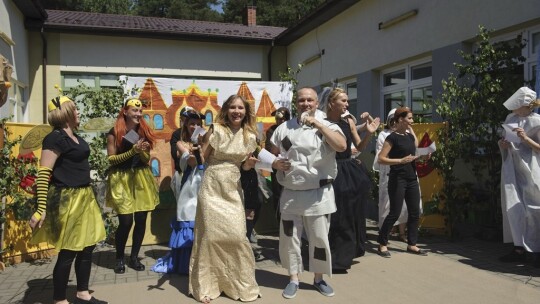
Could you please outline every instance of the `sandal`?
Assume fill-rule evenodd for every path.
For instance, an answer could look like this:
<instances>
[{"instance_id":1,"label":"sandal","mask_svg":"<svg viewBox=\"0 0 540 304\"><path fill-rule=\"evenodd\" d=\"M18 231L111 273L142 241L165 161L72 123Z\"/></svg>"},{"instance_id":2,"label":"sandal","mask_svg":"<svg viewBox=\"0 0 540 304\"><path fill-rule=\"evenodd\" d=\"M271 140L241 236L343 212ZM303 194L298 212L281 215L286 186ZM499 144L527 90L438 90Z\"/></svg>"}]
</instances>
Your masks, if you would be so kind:
<instances>
[{"instance_id":1,"label":"sandal","mask_svg":"<svg viewBox=\"0 0 540 304\"><path fill-rule=\"evenodd\" d=\"M209 304L210 303L212 299L208 296L204 296L201 300L201 303Z\"/></svg>"}]
</instances>

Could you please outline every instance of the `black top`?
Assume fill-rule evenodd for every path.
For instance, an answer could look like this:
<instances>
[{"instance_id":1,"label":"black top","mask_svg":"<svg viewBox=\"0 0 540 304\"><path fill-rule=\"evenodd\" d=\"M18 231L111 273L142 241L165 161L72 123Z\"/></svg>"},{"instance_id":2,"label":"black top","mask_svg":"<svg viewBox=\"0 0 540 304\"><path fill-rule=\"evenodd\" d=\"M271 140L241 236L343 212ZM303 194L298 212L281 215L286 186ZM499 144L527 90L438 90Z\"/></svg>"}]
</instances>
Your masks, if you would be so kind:
<instances>
[{"instance_id":1,"label":"black top","mask_svg":"<svg viewBox=\"0 0 540 304\"><path fill-rule=\"evenodd\" d=\"M115 169L126 170L134 168L148 166L148 164L141 161L138 153L137 152L134 156L127 160L119 164L109 167ZM122 141L122 145L116 154L120 154L129 151L133 146L133 144L127 140L123 139ZM115 128L111 128L108 134L111 135L115 136L114 129Z\"/></svg>"},{"instance_id":2,"label":"black top","mask_svg":"<svg viewBox=\"0 0 540 304\"><path fill-rule=\"evenodd\" d=\"M269 151L271 152L271 148L269 147L272 147L271 138L274 132L278 126L277 124L274 124L267 129L266 133L265 144L264 148Z\"/></svg>"},{"instance_id":3,"label":"black top","mask_svg":"<svg viewBox=\"0 0 540 304\"><path fill-rule=\"evenodd\" d=\"M330 121L337 124L340 128L344 134L346 139L346 145L347 147L345 151L341 152L336 152L336 159L350 159L352 154L351 150L352 136L350 125L347 121L341 119L337 122Z\"/></svg>"},{"instance_id":4,"label":"black top","mask_svg":"<svg viewBox=\"0 0 540 304\"><path fill-rule=\"evenodd\" d=\"M409 155L415 155L416 151L415 141L413 135L409 133L402 135L393 131L391 134L386 137L386 141L388 141L392 146L392 147L388 154L388 158L397 159L405 157ZM405 164L398 164L390 166L390 175L396 174L406 178L416 178L416 170L415 161Z\"/></svg>"},{"instance_id":5,"label":"black top","mask_svg":"<svg viewBox=\"0 0 540 304\"><path fill-rule=\"evenodd\" d=\"M181 128L179 128L173 132L170 140L171 152L171 156L173 160L175 169L177 172L181 173L182 171L180 167L179 161L180 159L177 155L177 145L176 147L177 142L181 140Z\"/></svg>"},{"instance_id":6,"label":"black top","mask_svg":"<svg viewBox=\"0 0 540 304\"><path fill-rule=\"evenodd\" d=\"M52 183L58 187L80 187L89 185L91 181L90 174L90 168L88 160L90 153L90 148L86 141L74 133L79 143L77 143L62 129L55 129L44 138L42 145L42 150L51 150L60 154L54 165L52 175Z\"/></svg>"}]
</instances>

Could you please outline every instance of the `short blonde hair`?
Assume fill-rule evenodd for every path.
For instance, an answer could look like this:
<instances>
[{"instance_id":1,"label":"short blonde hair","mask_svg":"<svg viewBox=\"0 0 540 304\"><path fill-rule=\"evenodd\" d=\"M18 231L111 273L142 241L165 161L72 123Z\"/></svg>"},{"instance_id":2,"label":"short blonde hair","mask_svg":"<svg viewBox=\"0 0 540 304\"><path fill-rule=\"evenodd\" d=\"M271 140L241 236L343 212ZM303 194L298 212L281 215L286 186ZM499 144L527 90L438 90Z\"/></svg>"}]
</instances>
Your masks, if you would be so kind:
<instances>
[{"instance_id":1,"label":"short blonde hair","mask_svg":"<svg viewBox=\"0 0 540 304\"><path fill-rule=\"evenodd\" d=\"M326 112L330 111L331 109L331 102L339 97L340 94L345 93L346 93L343 89L339 88L335 88L329 93L328 97L328 101L326 105Z\"/></svg>"},{"instance_id":2,"label":"short blonde hair","mask_svg":"<svg viewBox=\"0 0 540 304\"><path fill-rule=\"evenodd\" d=\"M60 108L56 108L48 113L48 120L49 124L55 128L63 128L67 126L71 122L76 122L76 117L75 110L76 112L76 107L73 101L70 100L62 103Z\"/></svg>"}]
</instances>

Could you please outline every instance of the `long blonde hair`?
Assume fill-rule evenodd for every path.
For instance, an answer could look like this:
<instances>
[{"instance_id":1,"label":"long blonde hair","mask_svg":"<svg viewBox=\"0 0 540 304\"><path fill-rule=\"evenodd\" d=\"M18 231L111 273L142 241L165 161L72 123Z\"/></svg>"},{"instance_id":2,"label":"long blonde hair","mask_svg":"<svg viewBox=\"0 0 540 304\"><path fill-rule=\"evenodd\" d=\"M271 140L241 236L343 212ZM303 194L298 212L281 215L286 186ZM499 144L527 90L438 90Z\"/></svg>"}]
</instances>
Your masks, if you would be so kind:
<instances>
[{"instance_id":1,"label":"long blonde hair","mask_svg":"<svg viewBox=\"0 0 540 304\"><path fill-rule=\"evenodd\" d=\"M230 128L231 123L228 116L228 111L231 105L236 99L240 99L243 103L246 111L244 118L242 119L241 126L243 130L244 141L247 142L249 138L249 133L253 134L257 137L256 119L254 111L252 108L250 103L245 100L242 96L238 95L231 95L224 103L221 108L216 119L216 123L228 126Z\"/></svg>"}]
</instances>

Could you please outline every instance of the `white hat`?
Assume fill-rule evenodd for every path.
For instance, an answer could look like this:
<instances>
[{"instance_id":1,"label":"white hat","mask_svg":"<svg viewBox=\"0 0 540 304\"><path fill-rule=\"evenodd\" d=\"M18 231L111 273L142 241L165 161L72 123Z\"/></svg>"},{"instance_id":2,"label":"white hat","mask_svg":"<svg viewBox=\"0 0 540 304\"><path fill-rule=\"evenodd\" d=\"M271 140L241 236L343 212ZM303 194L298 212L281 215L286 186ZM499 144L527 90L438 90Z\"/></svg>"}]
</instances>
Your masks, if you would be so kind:
<instances>
[{"instance_id":1,"label":"white hat","mask_svg":"<svg viewBox=\"0 0 540 304\"><path fill-rule=\"evenodd\" d=\"M387 118L386 122L388 123L394 116L394 114L396 110L396 108L394 108L390 110L387 116Z\"/></svg>"},{"instance_id":2,"label":"white hat","mask_svg":"<svg viewBox=\"0 0 540 304\"><path fill-rule=\"evenodd\" d=\"M509 110L515 110L523 106L527 106L533 101L536 99L536 92L526 87L521 87L509 98L505 101L503 105Z\"/></svg>"},{"instance_id":3,"label":"white hat","mask_svg":"<svg viewBox=\"0 0 540 304\"><path fill-rule=\"evenodd\" d=\"M344 119L348 117L348 116L352 118L354 122L355 126L357 123L357 119L347 110L345 110L347 111L340 116Z\"/></svg>"}]
</instances>

